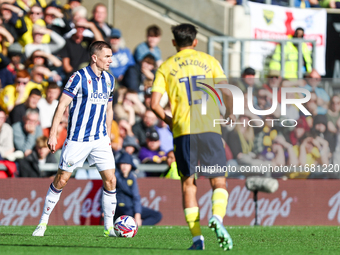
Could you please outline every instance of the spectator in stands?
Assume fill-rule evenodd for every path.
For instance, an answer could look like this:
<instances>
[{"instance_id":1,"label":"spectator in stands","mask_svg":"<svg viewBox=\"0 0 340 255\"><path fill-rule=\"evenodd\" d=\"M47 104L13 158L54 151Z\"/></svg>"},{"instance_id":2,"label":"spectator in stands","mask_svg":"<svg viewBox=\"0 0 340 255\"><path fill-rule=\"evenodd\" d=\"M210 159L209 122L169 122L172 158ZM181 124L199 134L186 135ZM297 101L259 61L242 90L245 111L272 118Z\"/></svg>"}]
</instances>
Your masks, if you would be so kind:
<instances>
[{"instance_id":1,"label":"spectator in stands","mask_svg":"<svg viewBox=\"0 0 340 255\"><path fill-rule=\"evenodd\" d=\"M42 95L41 91L35 88L33 89L32 89L27 99L24 103L17 105L16 105L10 113L7 121L10 125L14 125L12 124L22 121L24 116L25 116L27 109L33 109L39 111L38 107L38 103L42 96Z\"/></svg>"},{"instance_id":2,"label":"spectator in stands","mask_svg":"<svg viewBox=\"0 0 340 255\"><path fill-rule=\"evenodd\" d=\"M265 89L268 91L267 96L271 104L272 102L273 92L273 88L278 88L277 95L278 104L279 103L281 103L281 89L280 89L282 81L282 78L280 74L280 71L276 70L269 70L268 74L267 75L267 84L264 84L263 87Z\"/></svg>"},{"instance_id":3,"label":"spectator in stands","mask_svg":"<svg viewBox=\"0 0 340 255\"><path fill-rule=\"evenodd\" d=\"M62 64L62 62L59 58L54 55L40 50L37 50L33 52L31 56L26 62L26 68L30 70L36 65L39 66L44 66L51 70L49 71L55 70L61 68Z\"/></svg>"},{"instance_id":4,"label":"spectator in stands","mask_svg":"<svg viewBox=\"0 0 340 255\"><path fill-rule=\"evenodd\" d=\"M107 7L102 3L98 3L93 7L93 11L92 12L93 16L91 20L96 26L101 33L103 38L105 39L109 38L111 34L112 26L111 26L107 23L105 21L107 17Z\"/></svg>"},{"instance_id":5,"label":"spectator in stands","mask_svg":"<svg viewBox=\"0 0 340 255\"><path fill-rule=\"evenodd\" d=\"M29 12L29 15L24 17L24 20L26 24L27 28L27 32L23 34L19 40L19 41L23 47L27 44L30 44L34 42L33 37L33 33L32 33L34 25L38 25L44 27L46 27L46 23L43 19L43 11L42 7L37 4L36 4L31 7L31 8ZM44 34L41 40L41 43L48 43L50 42L50 38L49 34Z\"/></svg>"},{"instance_id":6,"label":"spectator in stands","mask_svg":"<svg viewBox=\"0 0 340 255\"><path fill-rule=\"evenodd\" d=\"M160 139L160 150L165 152L166 153L173 150L173 136L171 131L169 127L164 121L160 120L158 120L158 125L155 126L155 128L159 135ZM168 107L166 110L165 108L165 112L168 116L172 116L171 111Z\"/></svg>"},{"instance_id":7,"label":"spectator in stands","mask_svg":"<svg viewBox=\"0 0 340 255\"><path fill-rule=\"evenodd\" d=\"M118 121L119 137L119 144L117 147L120 151L123 147L123 144L125 139L128 139L128 137L132 137L135 138L134 134L132 131L131 125L130 125L126 119L121 119Z\"/></svg>"},{"instance_id":8,"label":"spectator in stands","mask_svg":"<svg viewBox=\"0 0 340 255\"><path fill-rule=\"evenodd\" d=\"M118 81L118 82L122 81L123 78L128 67L136 65L133 57L129 49L127 48L122 48L121 45L121 34L120 30L112 28L110 36L109 34L109 42L111 46L112 52L112 62L110 65L110 71Z\"/></svg>"},{"instance_id":9,"label":"spectator in stands","mask_svg":"<svg viewBox=\"0 0 340 255\"><path fill-rule=\"evenodd\" d=\"M64 38L57 33L49 29L44 26L36 25L34 25L32 31L33 38L33 42L25 45L25 52L27 59L31 56L34 51L39 50L49 53L55 54L64 47L65 43L66 43ZM50 37L50 42L48 43L43 43L42 40L44 35L49 35Z\"/></svg>"},{"instance_id":10,"label":"spectator in stands","mask_svg":"<svg viewBox=\"0 0 340 255\"><path fill-rule=\"evenodd\" d=\"M286 42L284 51L285 57L285 66L284 71L285 69L284 79L294 79L298 78L298 45L289 41ZM303 67L302 73L312 73L312 61L311 54L306 43L302 43ZM272 59L269 64L270 70L274 70L281 71L281 46L282 45L278 44L275 49ZM304 38L304 28L298 27L295 31L293 38Z\"/></svg>"},{"instance_id":11,"label":"spectator in stands","mask_svg":"<svg viewBox=\"0 0 340 255\"><path fill-rule=\"evenodd\" d=\"M310 128L306 120L306 118L301 116L297 121L297 125L296 126L289 134L289 141L290 141L292 145L298 145L301 138L306 132L310 131Z\"/></svg>"},{"instance_id":12,"label":"spectator in stands","mask_svg":"<svg viewBox=\"0 0 340 255\"><path fill-rule=\"evenodd\" d=\"M83 1L79 0L68 0L68 3L64 5L63 9L63 13L67 21L68 20L70 23L72 20L72 10L80 6L82 6L81 3Z\"/></svg>"},{"instance_id":13,"label":"spectator in stands","mask_svg":"<svg viewBox=\"0 0 340 255\"><path fill-rule=\"evenodd\" d=\"M156 25L152 25L147 28L146 33L147 40L146 41L139 44L136 48L134 52L134 57L136 61L137 62L141 62L146 55L151 53L154 57L156 61L157 67L159 67L162 62L161 52L158 46L157 46L159 43L161 39L161 29Z\"/></svg>"},{"instance_id":14,"label":"spectator in stands","mask_svg":"<svg viewBox=\"0 0 340 255\"><path fill-rule=\"evenodd\" d=\"M340 1L336 0L321 0L320 2L320 6L324 8L330 8L334 9L336 8L340 8Z\"/></svg>"},{"instance_id":15,"label":"spectator in stands","mask_svg":"<svg viewBox=\"0 0 340 255\"><path fill-rule=\"evenodd\" d=\"M128 215L134 217L138 225L138 226L145 225L154 225L158 223L162 218L161 213L141 205L141 199L138 188L137 179L131 171L137 170L133 162L130 154L124 153L117 162L117 169L115 173L117 180L117 206L115 215L115 219L122 215Z\"/></svg>"},{"instance_id":16,"label":"spectator in stands","mask_svg":"<svg viewBox=\"0 0 340 255\"><path fill-rule=\"evenodd\" d=\"M241 76L241 80L237 82L237 86L245 93L247 92L248 87L255 87L256 80L255 78L255 74L256 74L254 69L250 67L248 67L244 69Z\"/></svg>"},{"instance_id":17,"label":"spectator in stands","mask_svg":"<svg viewBox=\"0 0 340 255\"><path fill-rule=\"evenodd\" d=\"M271 102L269 95L268 95L270 92L264 88L260 88L257 92L256 98L256 102L254 102L254 108L258 110L265 110L270 109L272 105Z\"/></svg>"},{"instance_id":18,"label":"spectator in stands","mask_svg":"<svg viewBox=\"0 0 340 255\"><path fill-rule=\"evenodd\" d=\"M67 20L62 12L61 7L54 1L53 1L49 3L49 4L44 10L44 20L48 29L50 29L55 32L62 36L68 33L72 29L69 24L69 21Z\"/></svg>"},{"instance_id":19,"label":"spectator in stands","mask_svg":"<svg viewBox=\"0 0 340 255\"><path fill-rule=\"evenodd\" d=\"M8 50L8 58L10 59L10 63L8 67L8 68L14 76L16 76L16 72L22 70L26 68L22 62L22 61L24 54L21 52L22 48L18 43L15 43L9 47ZM12 84L15 82L13 81L11 84Z\"/></svg>"},{"instance_id":20,"label":"spectator in stands","mask_svg":"<svg viewBox=\"0 0 340 255\"><path fill-rule=\"evenodd\" d=\"M14 38L13 37L7 29L1 25L1 19L0 21L0 85L1 87L5 87L6 85L13 84L14 80L14 76L10 71L8 68L10 63L10 59L8 57L7 59L8 53L8 46L14 42Z\"/></svg>"},{"instance_id":21,"label":"spectator in stands","mask_svg":"<svg viewBox=\"0 0 340 255\"><path fill-rule=\"evenodd\" d=\"M85 18L81 18L76 21L76 32L71 38L66 40L66 44L61 53L62 57L63 67L67 77L69 77L74 71L78 70L81 66L85 66L89 63L89 59L88 48L93 41L101 41L103 40L102 36L100 32L92 22L88 22ZM83 33L86 28L90 29L94 33L94 38L84 37Z\"/></svg>"},{"instance_id":22,"label":"spectator in stands","mask_svg":"<svg viewBox=\"0 0 340 255\"><path fill-rule=\"evenodd\" d=\"M1 53L7 56L7 47L12 44L14 43L14 38L8 30L2 25L1 26L1 21L0 24L0 47L0 53Z\"/></svg>"},{"instance_id":23,"label":"spectator in stands","mask_svg":"<svg viewBox=\"0 0 340 255\"><path fill-rule=\"evenodd\" d=\"M284 165L286 164L285 160L284 149L287 149L288 153L292 153L293 152L288 144L282 135L279 131L279 127L273 126L273 121L269 121L276 118L272 115L265 116L264 125L261 131L255 136L253 146L253 151L257 156L259 158L265 161L269 161L275 165ZM232 145L233 144L229 143L231 150L233 151ZM292 161L293 156L288 158Z\"/></svg>"},{"instance_id":24,"label":"spectator in stands","mask_svg":"<svg viewBox=\"0 0 340 255\"><path fill-rule=\"evenodd\" d=\"M38 88L41 92L43 89L42 85L34 82L30 81L30 76L27 70L21 70L17 72L16 81L17 82L13 85L7 85L0 93L0 107L2 107L8 114L14 107L14 106L25 102L29 95L30 91L34 88Z\"/></svg>"},{"instance_id":25,"label":"spectator in stands","mask_svg":"<svg viewBox=\"0 0 340 255\"><path fill-rule=\"evenodd\" d=\"M332 153L335 151L336 141L336 135L328 131L327 124L327 116L325 115L315 115L313 119L313 132L318 136L319 136L327 141L329 145L330 152Z\"/></svg>"},{"instance_id":26,"label":"spectator in stands","mask_svg":"<svg viewBox=\"0 0 340 255\"><path fill-rule=\"evenodd\" d=\"M61 121L58 126L57 131L57 144L55 147L56 152L55 156L58 160L59 159L61 151L63 144L67 137L67 132L68 118L64 115L63 114ZM43 131L43 135L46 137L49 137L51 128L45 128Z\"/></svg>"},{"instance_id":27,"label":"spectator in stands","mask_svg":"<svg viewBox=\"0 0 340 255\"><path fill-rule=\"evenodd\" d=\"M145 146L146 140L146 132L149 128L154 127L157 123L158 120L156 115L154 114L152 110L148 109L145 113L143 118L141 122L136 123L132 128L133 133L134 133L138 140L140 145L143 146Z\"/></svg>"},{"instance_id":28,"label":"spectator in stands","mask_svg":"<svg viewBox=\"0 0 340 255\"><path fill-rule=\"evenodd\" d=\"M124 139L123 143L122 148L120 151L115 154L115 159L118 160L123 155L121 154L127 153L132 156L133 162L137 168L140 163L140 161L138 155L140 148L139 144L137 143L137 139L133 136L126 136Z\"/></svg>"},{"instance_id":29,"label":"spectator in stands","mask_svg":"<svg viewBox=\"0 0 340 255\"><path fill-rule=\"evenodd\" d=\"M111 126L111 144L112 150L114 154L122 148L120 142L119 143L120 137L118 123L114 120L113 119Z\"/></svg>"},{"instance_id":30,"label":"spectator in stands","mask_svg":"<svg viewBox=\"0 0 340 255\"><path fill-rule=\"evenodd\" d=\"M172 179L179 180L181 179L178 173L177 165L175 155L173 150L172 150L168 152L167 157L167 163L169 167L169 169L163 173L162 173L160 177L163 177L167 179Z\"/></svg>"},{"instance_id":31,"label":"spectator in stands","mask_svg":"<svg viewBox=\"0 0 340 255\"><path fill-rule=\"evenodd\" d=\"M146 109L142 102L140 101L137 93L133 91L127 91L124 95L122 103L119 103L114 106L114 114L116 119L123 119L121 118L127 119L130 125L135 125L136 121L135 115L139 116L143 116L145 112Z\"/></svg>"},{"instance_id":32,"label":"spectator in stands","mask_svg":"<svg viewBox=\"0 0 340 255\"><path fill-rule=\"evenodd\" d=\"M149 87L145 89L144 92L144 104L147 109L150 109L151 107L151 93L152 95L151 91L152 87Z\"/></svg>"},{"instance_id":33,"label":"spectator in stands","mask_svg":"<svg viewBox=\"0 0 340 255\"><path fill-rule=\"evenodd\" d=\"M58 85L54 82L50 82L46 90L46 98L41 98L38 104L40 119L40 124L42 129L49 128L52 126L52 121L54 114L56 108L58 104L58 100L57 100L60 94L60 89Z\"/></svg>"},{"instance_id":34,"label":"spectator in stands","mask_svg":"<svg viewBox=\"0 0 340 255\"><path fill-rule=\"evenodd\" d=\"M248 165L253 163L255 159L256 155L252 152L254 148L254 128L247 125L241 125L235 125L234 129L225 135L224 139L231 150L233 156L232 156L235 161L233 164L240 165ZM241 123L245 121L247 122L251 119L245 115L239 116L237 121Z\"/></svg>"},{"instance_id":35,"label":"spectator in stands","mask_svg":"<svg viewBox=\"0 0 340 255\"><path fill-rule=\"evenodd\" d=\"M306 82L307 84L303 87L311 92L315 92L315 93L317 97L317 104L319 107L323 107L324 109L328 109L328 106L330 98L328 94L323 88L317 86L320 84L321 78L320 74L314 69L313 68L312 72L306 75Z\"/></svg>"},{"instance_id":36,"label":"spectator in stands","mask_svg":"<svg viewBox=\"0 0 340 255\"><path fill-rule=\"evenodd\" d=\"M319 136L312 135L311 133L306 133L300 140L300 145L295 145L293 148L296 155L299 161L299 165L305 166L307 163L310 167L313 163L315 165L319 165L329 164L329 153L328 142L324 139ZM307 178L310 173L308 172L294 172L289 174L289 178Z\"/></svg>"},{"instance_id":37,"label":"spectator in stands","mask_svg":"<svg viewBox=\"0 0 340 255\"><path fill-rule=\"evenodd\" d=\"M13 130L11 126L9 124L5 123L6 119L6 114L4 110L0 108L0 158L3 159L5 158L14 152L13 135Z\"/></svg>"},{"instance_id":38,"label":"spectator in stands","mask_svg":"<svg viewBox=\"0 0 340 255\"><path fill-rule=\"evenodd\" d=\"M327 109L326 111L325 108L322 107L317 105L317 96L315 92L311 92L311 98L305 105L306 108L312 115L313 116L320 114L325 114L327 113ZM313 124L313 120L311 116L307 116L306 119L309 127L312 128Z\"/></svg>"},{"instance_id":39,"label":"spectator in stands","mask_svg":"<svg viewBox=\"0 0 340 255\"><path fill-rule=\"evenodd\" d=\"M140 63L139 62L135 65L133 66L129 66L125 73L125 74L121 82L121 84L131 90L138 92L140 91L140 87L151 87L154 79L156 68L156 64L154 56L151 54L146 54L142 59Z\"/></svg>"},{"instance_id":40,"label":"spectator in stands","mask_svg":"<svg viewBox=\"0 0 340 255\"><path fill-rule=\"evenodd\" d=\"M46 6L46 1L42 0L29 1L27 0L15 0L17 6L18 6L24 11L25 15L29 14L30 9L34 7L33 6L37 5L41 7L41 8L45 8ZM9 0L12 1L14 0Z\"/></svg>"},{"instance_id":41,"label":"spectator in stands","mask_svg":"<svg viewBox=\"0 0 340 255\"><path fill-rule=\"evenodd\" d=\"M317 105L317 97L315 93L316 92L311 92L311 99L305 104L306 108L312 115L323 114L325 113L319 111L319 109ZM309 126L311 127L310 123L308 121Z\"/></svg>"},{"instance_id":42,"label":"spectator in stands","mask_svg":"<svg viewBox=\"0 0 340 255\"><path fill-rule=\"evenodd\" d=\"M32 152L28 155L23 158L18 160L19 168L19 177L47 177L55 174L57 172L41 172L40 167L46 163L52 163L57 164L57 161L54 155L50 151L48 147L47 142L48 138L41 136L36 139L34 148Z\"/></svg>"},{"instance_id":43,"label":"spectator in stands","mask_svg":"<svg viewBox=\"0 0 340 255\"><path fill-rule=\"evenodd\" d=\"M66 34L63 37L68 39L72 37L72 35L76 33L77 32L76 25L75 25L79 19L86 19L87 21L87 11L86 7L82 6L78 6L71 10L72 17L69 24L72 29ZM82 33L84 37L86 37L93 38L94 34L93 33L90 29L86 28L85 28Z\"/></svg>"},{"instance_id":44,"label":"spectator in stands","mask_svg":"<svg viewBox=\"0 0 340 255\"><path fill-rule=\"evenodd\" d=\"M13 124L14 142L14 143L16 150L19 150L23 152L25 156L29 155L32 151L35 145L36 139L41 136L42 136L42 130L39 124L39 114L38 110L28 109L23 119L23 121Z\"/></svg>"},{"instance_id":45,"label":"spectator in stands","mask_svg":"<svg viewBox=\"0 0 340 255\"><path fill-rule=\"evenodd\" d=\"M166 163L167 158L165 152L160 150L160 138L158 133L155 128L149 128L146 132L146 146L142 146L139 155L139 157L142 163L154 163L158 164L162 163Z\"/></svg>"},{"instance_id":46,"label":"spectator in stands","mask_svg":"<svg viewBox=\"0 0 340 255\"><path fill-rule=\"evenodd\" d=\"M327 126L329 131L335 134L336 133L340 130L340 96L338 95L333 95L331 98L329 105L329 108L326 115L327 117L328 122Z\"/></svg>"},{"instance_id":47,"label":"spectator in stands","mask_svg":"<svg viewBox=\"0 0 340 255\"><path fill-rule=\"evenodd\" d=\"M16 42L25 32L26 34L27 30L26 24L24 21L24 12L18 7L9 3L3 2L0 6L0 13L1 19L3 22L3 26L10 32Z\"/></svg>"},{"instance_id":48,"label":"spectator in stands","mask_svg":"<svg viewBox=\"0 0 340 255\"><path fill-rule=\"evenodd\" d=\"M61 81L61 77L57 72L53 72L48 69L47 67L39 65L34 65L31 71L31 80L36 83L41 85L43 88L43 95L45 95L45 91L48 85L48 81L52 81L59 82Z\"/></svg>"}]
</instances>

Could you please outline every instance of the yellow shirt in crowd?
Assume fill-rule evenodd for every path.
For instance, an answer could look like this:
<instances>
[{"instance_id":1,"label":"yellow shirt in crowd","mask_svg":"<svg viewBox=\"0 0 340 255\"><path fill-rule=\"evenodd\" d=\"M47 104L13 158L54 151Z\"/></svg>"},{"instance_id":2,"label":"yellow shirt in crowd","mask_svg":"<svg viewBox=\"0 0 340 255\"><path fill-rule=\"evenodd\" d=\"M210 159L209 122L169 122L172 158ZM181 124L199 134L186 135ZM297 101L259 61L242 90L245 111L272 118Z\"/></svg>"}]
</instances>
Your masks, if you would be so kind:
<instances>
[{"instance_id":1,"label":"yellow shirt in crowd","mask_svg":"<svg viewBox=\"0 0 340 255\"><path fill-rule=\"evenodd\" d=\"M13 108L18 97L18 93L16 91L16 85L8 85L0 91L0 107L4 109L8 115L9 112L8 109ZM43 86L40 84L35 83L31 81L30 81L26 84L25 88L24 97L22 97L20 103L24 103L28 97L32 89L36 88L40 90L41 91L43 91Z\"/></svg>"}]
</instances>

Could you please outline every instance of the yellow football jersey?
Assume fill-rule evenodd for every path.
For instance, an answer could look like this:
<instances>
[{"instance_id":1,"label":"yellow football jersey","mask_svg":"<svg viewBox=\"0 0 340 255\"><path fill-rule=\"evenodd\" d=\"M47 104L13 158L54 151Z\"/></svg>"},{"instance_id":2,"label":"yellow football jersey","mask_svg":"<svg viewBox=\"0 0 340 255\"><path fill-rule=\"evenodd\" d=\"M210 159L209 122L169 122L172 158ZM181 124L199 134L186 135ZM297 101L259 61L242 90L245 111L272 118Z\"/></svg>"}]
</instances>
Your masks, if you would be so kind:
<instances>
[{"instance_id":1,"label":"yellow football jersey","mask_svg":"<svg viewBox=\"0 0 340 255\"><path fill-rule=\"evenodd\" d=\"M204 133L207 132L213 132L221 134L221 128L219 124L214 127L214 119L220 119L220 114L218 104L221 103L215 94L214 84L217 84L221 79L226 80L226 77L218 61L213 57L205 53L190 49L186 49L179 52L165 61L157 71L152 90L154 92L158 92L162 94L166 91L169 97L173 119L173 137L175 138L183 135ZM203 97L206 97L206 115L202 114L203 110L202 108Z\"/></svg>"}]
</instances>

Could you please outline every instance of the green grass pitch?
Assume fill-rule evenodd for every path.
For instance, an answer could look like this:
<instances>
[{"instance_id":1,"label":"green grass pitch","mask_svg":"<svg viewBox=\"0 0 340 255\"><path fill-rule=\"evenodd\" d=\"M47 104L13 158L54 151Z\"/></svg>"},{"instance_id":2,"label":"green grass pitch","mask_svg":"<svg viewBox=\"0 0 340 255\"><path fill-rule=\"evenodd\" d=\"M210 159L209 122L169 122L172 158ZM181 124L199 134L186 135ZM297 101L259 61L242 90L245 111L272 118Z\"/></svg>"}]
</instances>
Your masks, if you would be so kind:
<instances>
[{"instance_id":1,"label":"green grass pitch","mask_svg":"<svg viewBox=\"0 0 340 255\"><path fill-rule=\"evenodd\" d=\"M204 254L221 254L225 252L218 246L216 236L208 227L202 227L202 233L205 237L206 251L189 251L185 250L191 245L191 236L187 227L173 226L155 226L151 227L145 226L139 228L137 235L133 238L106 238L102 236L103 232L103 226L48 226L47 230L44 237L32 237L31 235L36 226L0 226L0 255L16 255L65 254L95 255L102 254L111 255L126 254L130 255L139 254L143 255L156 254L192 254L193 252ZM234 246L233 250L225 253L228 254L340 254L340 227L328 227L318 226L306 227L302 226L268 227L258 227L242 226L240 227L227 227L228 231L233 238Z\"/></svg>"}]
</instances>

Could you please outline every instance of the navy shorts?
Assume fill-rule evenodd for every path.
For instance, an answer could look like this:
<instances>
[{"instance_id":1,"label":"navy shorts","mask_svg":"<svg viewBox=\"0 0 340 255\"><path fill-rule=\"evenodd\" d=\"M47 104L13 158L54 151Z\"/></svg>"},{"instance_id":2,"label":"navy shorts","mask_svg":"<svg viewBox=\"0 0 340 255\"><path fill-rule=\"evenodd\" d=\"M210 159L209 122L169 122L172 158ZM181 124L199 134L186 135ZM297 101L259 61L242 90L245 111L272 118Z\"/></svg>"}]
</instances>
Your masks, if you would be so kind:
<instances>
[{"instance_id":1,"label":"navy shorts","mask_svg":"<svg viewBox=\"0 0 340 255\"><path fill-rule=\"evenodd\" d=\"M205 133L186 135L181 136L174 139L174 152L176 159L178 171L180 176L190 176L196 173L207 177L212 178L220 176L225 176L226 164L227 158L226 160L225 150L222 141L221 135L216 133L210 132Z\"/></svg>"}]
</instances>

